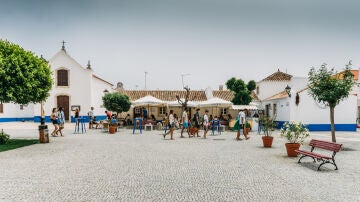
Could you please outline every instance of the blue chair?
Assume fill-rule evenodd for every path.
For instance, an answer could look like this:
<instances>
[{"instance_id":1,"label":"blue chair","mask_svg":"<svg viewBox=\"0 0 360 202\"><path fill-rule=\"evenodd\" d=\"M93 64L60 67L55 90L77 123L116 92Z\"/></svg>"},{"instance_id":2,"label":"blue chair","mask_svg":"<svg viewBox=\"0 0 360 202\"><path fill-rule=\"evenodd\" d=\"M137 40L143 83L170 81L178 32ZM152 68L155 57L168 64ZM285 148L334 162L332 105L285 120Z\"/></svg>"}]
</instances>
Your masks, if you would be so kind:
<instances>
[{"instance_id":1,"label":"blue chair","mask_svg":"<svg viewBox=\"0 0 360 202\"><path fill-rule=\"evenodd\" d=\"M218 134L221 134L221 125L219 120L212 120L211 123L212 121L211 127L212 131L212 135L214 135L215 128L217 125Z\"/></svg>"},{"instance_id":2,"label":"blue chair","mask_svg":"<svg viewBox=\"0 0 360 202\"><path fill-rule=\"evenodd\" d=\"M140 134L142 134L142 130L143 122L142 118L134 118L133 129L133 134L134 134L136 129L138 128L140 130Z\"/></svg>"}]
</instances>

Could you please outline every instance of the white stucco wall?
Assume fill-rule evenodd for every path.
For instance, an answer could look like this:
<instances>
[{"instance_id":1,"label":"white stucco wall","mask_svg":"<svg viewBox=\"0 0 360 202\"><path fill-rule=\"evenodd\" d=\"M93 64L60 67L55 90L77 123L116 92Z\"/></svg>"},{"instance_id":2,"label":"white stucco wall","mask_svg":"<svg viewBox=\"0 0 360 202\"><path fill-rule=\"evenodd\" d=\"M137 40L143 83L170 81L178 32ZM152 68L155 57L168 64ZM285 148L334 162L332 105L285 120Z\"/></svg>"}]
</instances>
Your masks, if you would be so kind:
<instances>
[{"instance_id":1,"label":"white stucco wall","mask_svg":"<svg viewBox=\"0 0 360 202\"><path fill-rule=\"evenodd\" d=\"M65 95L69 96L70 108L73 105L80 105L81 108L80 115L86 115L87 111L91 105L91 87L92 71L84 68L68 55L63 51L59 51L55 56L51 58L49 62L51 69L53 73L54 84L50 92L50 96L44 103L44 107L45 115L49 116L53 107L57 107L57 96L61 95ZM57 70L64 69L69 70L68 75L69 86L57 86ZM40 109L38 105L35 114L40 117ZM71 111L71 109L64 109L69 111L70 116L74 114Z\"/></svg>"},{"instance_id":2,"label":"white stucco wall","mask_svg":"<svg viewBox=\"0 0 360 202\"><path fill-rule=\"evenodd\" d=\"M268 98L279 92L283 91L285 88L289 83L288 81L262 81L257 84L257 85L259 88L259 92L257 95L261 101L262 100Z\"/></svg>"},{"instance_id":3,"label":"white stucco wall","mask_svg":"<svg viewBox=\"0 0 360 202\"><path fill-rule=\"evenodd\" d=\"M113 92L112 87L113 86L97 78L93 77L90 79L92 80L91 97L91 106L90 105L87 109L86 107L86 112L90 110L90 107L93 106L94 108L94 114L97 116L101 115L102 116L106 114L104 113L106 109L103 106L103 105L102 97L105 95L104 92L105 89L109 91L110 93Z\"/></svg>"},{"instance_id":4,"label":"white stucco wall","mask_svg":"<svg viewBox=\"0 0 360 202\"><path fill-rule=\"evenodd\" d=\"M322 108L321 105L317 104L314 100L308 93L309 92L305 91L300 94L300 101L297 107L293 99L292 105L291 120L297 121L301 121L306 124L330 124L330 111L329 107ZM357 102L357 96L351 94L348 98L339 103L335 108L335 124L355 124L356 120Z\"/></svg>"},{"instance_id":5,"label":"white stucco wall","mask_svg":"<svg viewBox=\"0 0 360 202\"><path fill-rule=\"evenodd\" d=\"M23 106L23 110L20 109L20 104L7 103L3 103L3 113L0 113L0 118L29 118L33 117L34 113L34 104L30 104L26 105Z\"/></svg>"}]
</instances>

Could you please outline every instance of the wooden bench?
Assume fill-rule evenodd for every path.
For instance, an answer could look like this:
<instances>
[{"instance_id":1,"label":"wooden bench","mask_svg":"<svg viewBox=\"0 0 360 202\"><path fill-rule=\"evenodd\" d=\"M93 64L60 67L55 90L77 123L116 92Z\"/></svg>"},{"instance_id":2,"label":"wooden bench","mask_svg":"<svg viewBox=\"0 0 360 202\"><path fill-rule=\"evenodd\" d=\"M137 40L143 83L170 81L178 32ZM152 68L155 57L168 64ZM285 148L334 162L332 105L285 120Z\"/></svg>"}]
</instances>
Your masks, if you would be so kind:
<instances>
[{"instance_id":1,"label":"wooden bench","mask_svg":"<svg viewBox=\"0 0 360 202\"><path fill-rule=\"evenodd\" d=\"M341 144L330 142L319 140L312 139L309 144L311 147L311 151L300 150L296 150L297 153L303 155L299 158L298 163L300 163L301 159L307 156L312 158L314 161L315 163L315 160L320 161L322 161L317 170L319 171L321 166L327 163L333 164L335 166L335 170L338 170L338 168L335 162L335 160L334 158L337 152L339 152L339 151L342 146L342 144ZM322 154L316 153L314 151L315 148L319 148L324 150L333 151L332 156L326 156Z\"/></svg>"}]
</instances>

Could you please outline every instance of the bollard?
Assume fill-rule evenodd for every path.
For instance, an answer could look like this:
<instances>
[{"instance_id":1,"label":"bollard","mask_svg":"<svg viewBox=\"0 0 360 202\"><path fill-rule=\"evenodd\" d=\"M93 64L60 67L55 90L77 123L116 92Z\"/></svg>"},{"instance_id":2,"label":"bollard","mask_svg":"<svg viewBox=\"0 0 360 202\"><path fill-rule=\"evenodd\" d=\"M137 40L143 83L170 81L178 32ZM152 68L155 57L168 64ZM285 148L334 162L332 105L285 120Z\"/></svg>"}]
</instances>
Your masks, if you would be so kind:
<instances>
[{"instance_id":1,"label":"bollard","mask_svg":"<svg viewBox=\"0 0 360 202\"><path fill-rule=\"evenodd\" d=\"M39 139L40 143L49 143L49 138L48 129L47 125L39 125Z\"/></svg>"}]
</instances>

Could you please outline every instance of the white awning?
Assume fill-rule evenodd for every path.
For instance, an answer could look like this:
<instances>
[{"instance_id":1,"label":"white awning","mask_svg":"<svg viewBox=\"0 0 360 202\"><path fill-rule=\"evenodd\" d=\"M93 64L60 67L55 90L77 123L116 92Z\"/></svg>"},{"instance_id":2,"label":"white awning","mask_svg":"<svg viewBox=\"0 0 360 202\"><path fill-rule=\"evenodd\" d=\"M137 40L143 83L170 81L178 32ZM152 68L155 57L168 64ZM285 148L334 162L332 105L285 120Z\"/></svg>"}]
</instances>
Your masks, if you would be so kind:
<instances>
[{"instance_id":1,"label":"white awning","mask_svg":"<svg viewBox=\"0 0 360 202\"><path fill-rule=\"evenodd\" d=\"M244 109L251 110L257 110L258 108L256 106L252 105L232 105L231 109L238 110L246 110Z\"/></svg>"}]
</instances>

